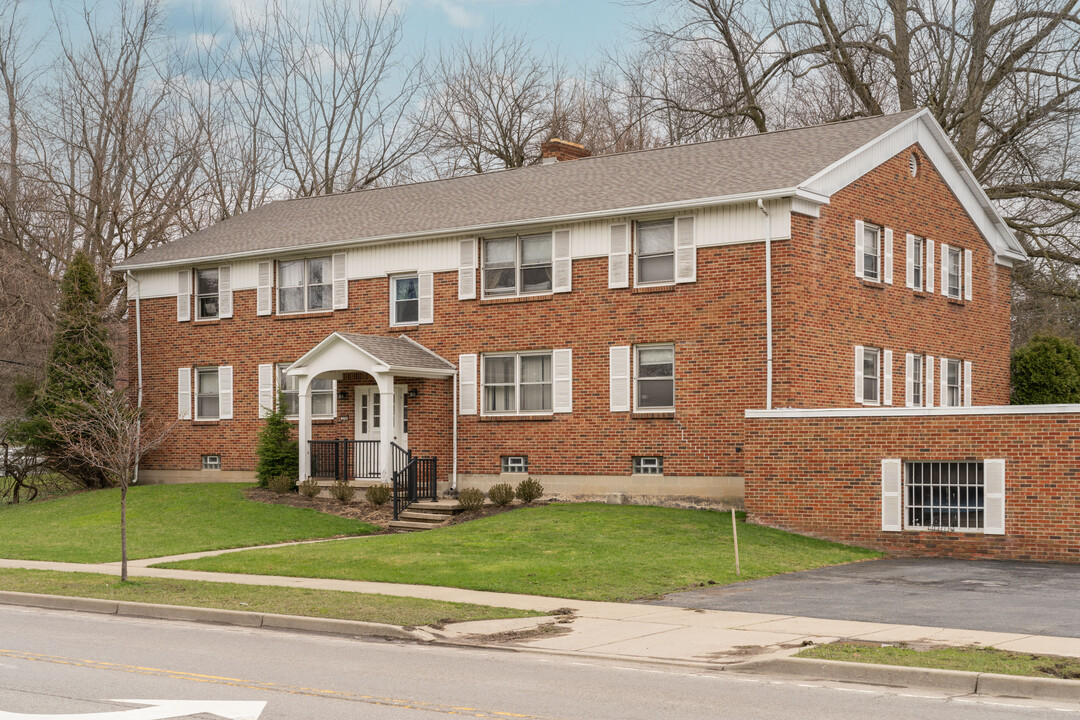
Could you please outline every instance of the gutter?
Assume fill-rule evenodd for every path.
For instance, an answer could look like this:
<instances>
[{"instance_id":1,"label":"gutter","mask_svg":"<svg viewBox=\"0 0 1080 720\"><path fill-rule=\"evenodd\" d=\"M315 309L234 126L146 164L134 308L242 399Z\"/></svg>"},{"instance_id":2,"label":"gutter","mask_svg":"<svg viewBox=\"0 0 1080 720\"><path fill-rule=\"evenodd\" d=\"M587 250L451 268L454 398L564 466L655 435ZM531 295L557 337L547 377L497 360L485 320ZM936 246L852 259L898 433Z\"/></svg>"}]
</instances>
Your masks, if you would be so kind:
<instances>
[{"instance_id":1,"label":"gutter","mask_svg":"<svg viewBox=\"0 0 1080 720\"><path fill-rule=\"evenodd\" d=\"M137 406L139 413L137 431L139 440L141 443L141 413L143 405L143 374L141 332L141 284L130 271L126 271L126 277L129 289L134 283L135 289L136 339L137 363ZM137 483L139 475L139 461L135 463L133 483Z\"/></svg>"},{"instance_id":2,"label":"gutter","mask_svg":"<svg viewBox=\"0 0 1080 720\"><path fill-rule=\"evenodd\" d=\"M757 207L765 216L765 271L766 293L766 409L771 410L773 406L773 355L772 322L772 291L771 268L771 216L765 207L764 198L758 198Z\"/></svg>"}]
</instances>

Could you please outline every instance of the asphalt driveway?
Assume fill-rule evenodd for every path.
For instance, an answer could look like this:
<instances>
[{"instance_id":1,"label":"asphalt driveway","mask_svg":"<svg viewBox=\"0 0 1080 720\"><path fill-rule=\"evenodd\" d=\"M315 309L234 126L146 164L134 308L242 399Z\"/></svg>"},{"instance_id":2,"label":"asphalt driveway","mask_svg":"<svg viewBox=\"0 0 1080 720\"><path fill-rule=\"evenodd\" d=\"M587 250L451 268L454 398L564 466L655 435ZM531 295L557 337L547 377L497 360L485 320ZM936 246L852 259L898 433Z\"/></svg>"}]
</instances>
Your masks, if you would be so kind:
<instances>
[{"instance_id":1,"label":"asphalt driveway","mask_svg":"<svg viewBox=\"0 0 1080 720\"><path fill-rule=\"evenodd\" d=\"M827 618L1072 637L1080 637L1080 565L925 559L882 559L789 574L726 586L714 586L669 594L650 603L678 607L757 612Z\"/></svg>"}]
</instances>

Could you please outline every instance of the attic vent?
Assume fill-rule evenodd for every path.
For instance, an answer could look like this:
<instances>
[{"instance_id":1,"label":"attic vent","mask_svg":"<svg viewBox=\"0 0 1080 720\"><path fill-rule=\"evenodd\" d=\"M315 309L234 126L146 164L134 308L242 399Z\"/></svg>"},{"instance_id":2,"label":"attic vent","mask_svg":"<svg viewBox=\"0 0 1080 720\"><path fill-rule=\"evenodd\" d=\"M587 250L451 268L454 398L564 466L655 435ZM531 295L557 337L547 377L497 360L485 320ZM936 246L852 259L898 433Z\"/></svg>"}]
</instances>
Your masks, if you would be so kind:
<instances>
[{"instance_id":1,"label":"attic vent","mask_svg":"<svg viewBox=\"0 0 1080 720\"><path fill-rule=\"evenodd\" d=\"M909 167L912 177L916 177L918 172L919 166L919 161L918 157L916 153L912 153L909 158Z\"/></svg>"}]
</instances>

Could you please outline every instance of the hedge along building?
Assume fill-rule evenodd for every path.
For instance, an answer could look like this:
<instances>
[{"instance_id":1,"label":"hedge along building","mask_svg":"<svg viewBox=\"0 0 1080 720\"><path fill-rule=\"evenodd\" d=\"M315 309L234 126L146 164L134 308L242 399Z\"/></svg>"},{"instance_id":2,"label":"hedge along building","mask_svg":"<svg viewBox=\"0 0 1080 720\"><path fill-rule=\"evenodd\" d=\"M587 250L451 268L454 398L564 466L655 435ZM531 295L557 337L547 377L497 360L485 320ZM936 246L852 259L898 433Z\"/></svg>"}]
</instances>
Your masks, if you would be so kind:
<instances>
[{"instance_id":1,"label":"hedge along building","mask_svg":"<svg viewBox=\"0 0 1080 720\"><path fill-rule=\"evenodd\" d=\"M252 478L256 432L280 390L301 438L301 473L363 481L387 480L406 451L436 459L440 488L478 486L531 474L560 496L621 493L642 498L740 500L749 471L748 511L776 524L791 524L789 515L761 512L787 478L753 465L759 437L747 410L778 408L970 407L1007 403L1011 265L1026 256L928 111L912 112L699 144L597 157L561 140L548 143L540 166L461 178L269 204L128 260L134 362L140 367L146 411L183 418L169 442L143 462L142 477L150 482ZM824 518L844 514L836 493L818 507ZM787 431L780 422L771 438L781 443Z\"/></svg>"}]
</instances>

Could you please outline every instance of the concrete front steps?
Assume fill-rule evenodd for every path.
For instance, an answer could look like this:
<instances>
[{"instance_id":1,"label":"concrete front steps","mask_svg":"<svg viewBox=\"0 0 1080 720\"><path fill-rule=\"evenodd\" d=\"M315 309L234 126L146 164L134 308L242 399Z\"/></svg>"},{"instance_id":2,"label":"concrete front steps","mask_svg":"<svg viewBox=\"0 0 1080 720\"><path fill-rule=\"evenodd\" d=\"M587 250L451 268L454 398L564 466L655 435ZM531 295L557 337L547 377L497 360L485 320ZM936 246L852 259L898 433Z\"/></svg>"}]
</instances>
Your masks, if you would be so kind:
<instances>
[{"instance_id":1,"label":"concrete front steps","mask_svg":"<svg viewBox=\"0 0 1080 720\"><path fill-rule=\"evenodd\" d=\"M426 530L446 525L454 515L464 511L456 500L441 500L436 502L428 501L419 501L412 504L405 510L399 514L399 520L391 521L388 526L391 532L414 532Z\"/></svg>"}]
</instances>

